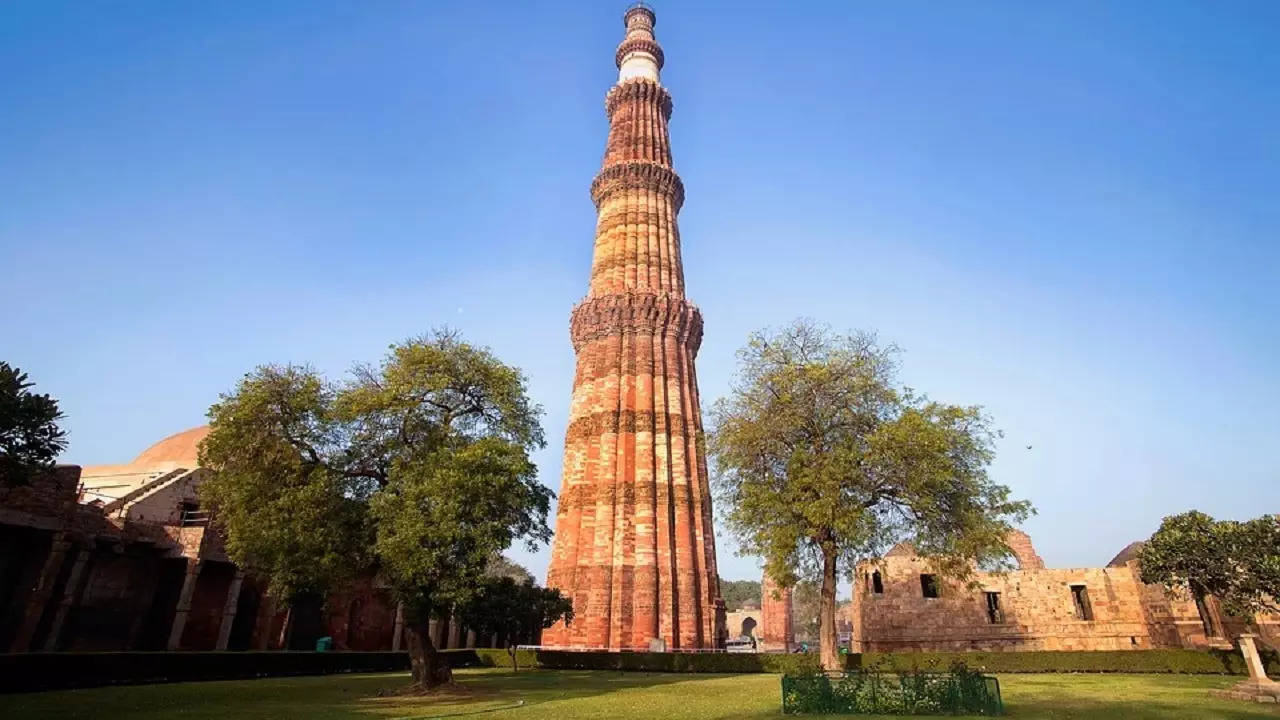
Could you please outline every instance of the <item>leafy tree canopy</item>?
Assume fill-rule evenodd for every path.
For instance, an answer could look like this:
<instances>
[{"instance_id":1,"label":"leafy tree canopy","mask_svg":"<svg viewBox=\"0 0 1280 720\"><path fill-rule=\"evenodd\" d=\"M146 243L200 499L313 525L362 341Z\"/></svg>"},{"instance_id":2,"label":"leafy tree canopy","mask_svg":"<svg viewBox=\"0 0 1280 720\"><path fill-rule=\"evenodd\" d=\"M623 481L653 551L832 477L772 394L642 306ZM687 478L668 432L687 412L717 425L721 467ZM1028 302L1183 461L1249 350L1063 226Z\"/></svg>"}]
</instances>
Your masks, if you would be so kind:
<instances>
[{"instance_id":1,"label":"leafy tree canopy","mask_svg":"<svg viewBox=\"0 0 1280 720\"><path fill-rule=\"evenodd\" d=\"M486 567L485 575L489 577L508 577L518 583L535 583L534 575L529 572L527 568L499 554L492 557Z\"/></svg>"},{"instance_id":2,"label":"leafy tree canopy","mask_svg":"<svg viewBox=\"0 0 1280 720\"><path fill-rule=\"evenodd\" d=\"M721 578L720 582L721 596L725 602L726 610L730 612L741 610L746 604L751 603L758 607L763 603L761 582L757 580L743 580L727 581Z\"/></svg>"},{"instance_id":3,"label":"leafy tree canopy","mask_svg":"<svg viewBox=\"0 0 1280 720\"><path fill-rule=\"evenodd\" d=\"M468 601L459 607L458 615L464 624L482 634L495 634L502 638L516 666L516 644L531 642L540 630L547 628L563 617L569 623L573 618L572 601L557 590L535 586L531 578L522 582L507 575L487 576Z\"/></svg>"},{"instance_id":4,"label":"leafy tree canopy","mask_svg":"<svg viewBox=\"0 0 1280 720\"><path fill-rule=\"evenodd\" d=\"M11 484L25 484L37 472L51 469L57 456L67 448L66 433L56 423L65 417L59 409L57 401L46 394L38 394L30 390L34 386L24 371L0 361L0 482Z\"/></svg>"},{"instance_id":5,"label":"leafy tree canopy","mask_svg":"<svg viewBox=\"0 0 1280 720\"><path fill-rule=\"evenodd\" d=\"M235 390L210 407L210 432L201 449L201 464L217 471L200 489L235 561L267 577L274 592L288 597L324 590L360 572L379 572L405 607L415 682L427 687L449 680L448 665L437 659L427 631L429 617L442 615L472 598L492 558L517 539L524 539L531 548L551 537L546 518L552 493L537 482L529 452L544 445L539 408L528 401L523 373L449 331L441 331L392 346L380 366L357 366L348 382L331 383L306 366L263 366L245 377Z\"/></svg>"},{"instance_id":6,"label":"leafy tree canopy","mask_svg":"<svg viewBox=\"0 0 1280 720\"><path fill-rule=\"evenodd\" d=\"M803 319L777 331L755 333L739 354L739 371L728 395L714 404L709 442L718 500L743 553L764 556L767 572L784 585L804 578L822 582L821 642L824 666L836 668L835 590L838 574L850 575L858 559L882 554L899 541L907 540L941 572L961 579L970 577L974 564L1008 556L1004 535L1032 511L1028 503L1011 499L1009 489L991 481L987 474L998 435L980 408L941 404L895 384L897 348L880 346L871 334L842 335Z\"/></svg>"},{"instance_id":7,"label":"leafy tree canopy","mask_svg":"<svg viewBox=\"0 0 1280 720\"><path fill-rule=\"evenodd\" d=\"M1194 510L1164 518L1159 528L1142 546L1138 554L1141 577L1144 582L1164 585L1172 594L1188 590L1199 600L1210 594L1217 597L1228 612L1245 616L1265 611L1280 611L1277 600L1280 596L1280 515L1267 515L1245 522L1216 520L1204 513Z\"/></svg>"}]
</instances>

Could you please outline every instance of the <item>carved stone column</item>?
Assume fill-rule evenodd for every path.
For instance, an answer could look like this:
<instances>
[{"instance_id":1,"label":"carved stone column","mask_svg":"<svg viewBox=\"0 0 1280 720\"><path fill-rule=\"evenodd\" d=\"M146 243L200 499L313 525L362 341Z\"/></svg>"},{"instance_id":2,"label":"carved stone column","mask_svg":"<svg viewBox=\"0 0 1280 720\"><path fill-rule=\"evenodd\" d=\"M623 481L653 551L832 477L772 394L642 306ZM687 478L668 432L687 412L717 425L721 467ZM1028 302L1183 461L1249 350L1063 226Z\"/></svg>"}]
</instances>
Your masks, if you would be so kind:
<instances>
[{"instance_id":1,"label":"carved stone column","mask_svg":"<svg viewBox=\"0 0 1280 720\"><path fill-rule=\"evenodd\" d=\"M272 628L278 607L278 602L275 596L263 591L261 606L255 624L253 645L256 650L269 650L271 645Z\"/></svg>"},{"instance_id":2,"label":"carved stone column","mask_svg":"<svg viewBox=\"0 0 1280 720\"><path fill-rule=\"evenodd\" d=\"M50 600L67 552L72 545L65 532L59 532L54 534L49 552L27 602L20 626L11 645L11 652L24 652L28 650L37 628Z\"/></svg>"},{"instance_id":3,"label":"carved stone column","mask_svg":"<svg viewBox=\"0 0 1280 720\"><path fill-rule=\"evenodd\" d=\"M446 649L455 649L461 647L461 627L457 617L451 617L448 630L447 645Z\"/></svg>"},{"instance_id":4,"label":"carved stone column","mask_svg":"<svg viewBox=\"0 0 1280 720\"><path fill-rule=\"evenodd\" d=\"M404 623L404 603L398 603L396 609L391 646L392 652L398 652L401 646Z\"/></svg>"},{"instance_id":5,"label":"carved stone column","mask_svg":"<svg viewBox=\"0 0 1280 720\"><path fill-rule=\"evenodd\" d=\"M1270 703L1280 702L1280 683L1270 680L1265 673L1265 668L1258 654L1255 642L1257 636L1251 633L1246 633L1238 636L1238 644L1250 676L1248 680L1241 681L1227 690L1210 691L1214 696L1225 698Z\"/></svg>"},{"instance_id":6,"label":"carved stone column","mask_svg":"<svg viewBox=\"0 0 1280 720\"><path fill-rule=\"evenodd\" d=\"M183 585L179 595L172 625L167 644L167 650L178 650L189 614L193 595L204 561L199 559L188 559Z\"/></svg>"},{"instance_id":7,"label":"carved stone column","mask_svg":"<svg viewBox=\"0 0 1280 720\"><path fill-rule=\"evenodd\" d=\"M44 651L57 651L66 619L71 609L78 605L84 589L83 577L85 569L92 555L92 548L84 545L77 553L67 580L62 597L59 603L44 644Z\"/></svg>"},{"instance_id":8,"label":"carved stone column","mask_svg":"<svg viewBox=\"0 0 1280 720\"><path fill-rule=\"evenodd\" d=\"M215 649L220 650L227 650L230 636L238 610L238 602L243 581L245 574L243 570L237 569L228 589L220 624L218 638Z\"/></svg>"}]
</instances>

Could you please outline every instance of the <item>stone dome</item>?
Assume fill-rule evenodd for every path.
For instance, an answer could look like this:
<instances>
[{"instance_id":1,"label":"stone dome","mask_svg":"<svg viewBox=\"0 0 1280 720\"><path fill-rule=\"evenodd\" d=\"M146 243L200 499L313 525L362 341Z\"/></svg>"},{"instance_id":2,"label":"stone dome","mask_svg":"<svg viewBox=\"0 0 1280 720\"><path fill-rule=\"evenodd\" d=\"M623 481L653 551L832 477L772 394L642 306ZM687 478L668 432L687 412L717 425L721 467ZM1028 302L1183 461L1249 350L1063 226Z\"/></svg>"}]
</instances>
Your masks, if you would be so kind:
<instances>
[{"instance_id":1,"label":"stone dome","mask_svg":"<svg viewBox=\"0 0 1280 720\"><path fill-rule=\"evenodd\" d=\"M1144 544L1144 541L1136 541L1131 543L1124 548L1108 563L1107 567L1122 567L1132 560L1136 560L1140 551Z\"/></svg>"},{"instance_id":2,"label":"stone dome","mask_svg":"<svg viewBox=\"0 0 1280 720\"><path fill-rule=\"evenodd\" d=\"M143 451L131 464L137 466L156 466L170 464L176 467L192 469L198 467L197 457L199 444L207 435L210 429L206 424L166 437Z\"/></svg>"}]
</instances>

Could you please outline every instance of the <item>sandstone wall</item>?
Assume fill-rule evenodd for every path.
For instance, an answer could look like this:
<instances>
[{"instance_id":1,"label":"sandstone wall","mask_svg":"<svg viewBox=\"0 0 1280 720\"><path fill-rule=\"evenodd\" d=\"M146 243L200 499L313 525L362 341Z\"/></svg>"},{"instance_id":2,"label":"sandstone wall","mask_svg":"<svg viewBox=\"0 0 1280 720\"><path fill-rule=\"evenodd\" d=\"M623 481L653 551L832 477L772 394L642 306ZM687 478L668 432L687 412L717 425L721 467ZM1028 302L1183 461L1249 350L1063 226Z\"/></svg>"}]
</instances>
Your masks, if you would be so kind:
<instances>
[{"instance_id":1,"label":"sandstone wall","mask_svg":"<svg viewBox=\"0 0 1280 720\"><path fill-rule=\"evenodd\" d=\"M766 574L762 577L761 624L759 636L761 643L761 649L789 651L795 642L793 627L793 606L791 589L780 587Z\"/></svg>"},{"instance_id":2,"label":"sandstone wall","mask_svg":"<svg viewBox=\"0 0 1280 720\"><path fill-rule=\"evenodd\" d=\"M761 637L761 609L744 609L726 613L726 627L729 640L737 640L745 636L755 637L758 641Z\"/></svg>"},{"instance_id":3,"label":"sandstone wall","mask_svg":"<svg viewBox=\"0 0 1280 720\"><path fill-rule=\"evenodd\" d=\"M1143 588L1131 568L1031 569L999 574L979 573L977 590L955 583L939 582L938 598L924 597L920 575L931 573L927 563L913 556L885 557L876 568L866 564L860 568L854 594L855 651L927 650L1111 650L1148 648L1153 646L1142 604ZM1085 587L1092 620L1080 619L1072 591L1073 584ZM988 611L986 592L999 593L999 609L994 621ZM883 592L876 594L871 573L879 570Z\"/></svg>"},{"instance_id":4,"label":"sandstone wall","mask_svg":"<svg viewBox=\"0 0 1280 720\"><path fill-rule=\"evenodd\" d=\"M159 562L154 553L134 551L117 553L109 549L97 549L91 557L84 588L79 601L73 609L66 633L66 647L72 650L130 650L142 629L141 625L150 610L159 578Z\"/></svg>"},{"instance_id":5,"label":"sandstone wall","mask_svg":"<svg viewBox=\"0 0 1280 720\"><path fill-rule=\"evenodd\" d=\"M330 595L326 604L326 626L338 649L351 650L381 650L389 648L392 644L396 607L387 590L376 588L370 580L366 578L344 590Z\"/></svg>"}]
</instances>

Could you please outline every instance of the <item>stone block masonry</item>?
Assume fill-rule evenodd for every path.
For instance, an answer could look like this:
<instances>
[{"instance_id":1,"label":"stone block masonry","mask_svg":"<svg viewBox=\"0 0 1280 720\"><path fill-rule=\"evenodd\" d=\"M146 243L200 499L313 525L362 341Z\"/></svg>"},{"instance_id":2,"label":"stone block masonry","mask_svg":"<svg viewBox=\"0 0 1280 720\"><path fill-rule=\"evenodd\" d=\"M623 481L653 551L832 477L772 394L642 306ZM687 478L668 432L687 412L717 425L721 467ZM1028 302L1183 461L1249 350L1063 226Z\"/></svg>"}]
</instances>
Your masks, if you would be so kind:
<instances>
[{"instance_id":1,"label":"stone block masonry","mask_svg":"<svg viewBox=\"0 0 1280 720\"><path fill-rule=\"evenodd\" d=\"M646 650L656 638L670 649L721 647L725 635L723 602L720 597L706 460L700 441L703 432L694 362L702 336L702 314L685 299L677 216L684 199L684 187L673 169L667 124L672 110L670 93L658 83L664 55L654 36L655 15L646 7L632 7L624 16L626 34L615 55L620 81L607 94L605 105L610 125L603 166L590 187L598 218L588 295L572 312L570 330L577 361L564 454L563 475L547 585L559 589L574 601L575 617L571 625L557 624L542 634L544 646Z\"/></svg>"},{"instance_id":2,"label":"stone block masonry","mask_svg":"<svg viewBox=\"0 0 1280 720\"><path fill-rule=\"evenodd\" d=\"M760 646L762 650L789 652L795 644L792 593L791 588L778 586L766 572L762 577L761 618Z\"/></svg>"},{"instance_id":3,"label":"stone block masonry","mask_svg":"<svg viewBox=\"0 0 1280 720\"><path fill-rule=\"evenodd\" d=\"M1105 568L1046 569L1025 533L1015 532L1006 540L1020 567L1005 573L977 572L974 587L935 576L926 559L917 556L908 544L900 545L882 558L858 564L848 616L853 651L950 651L1051 650L1055 651L1227 647L1223 633L1249 624L1264 634L1274 625L1275 616L1261 614L1249 622L1224 616L1212 596L1198 604L1190 598L1167 594L1162 587L1142 584L1134 548L1126 549Z\"/></svg>"}]
</instances>

